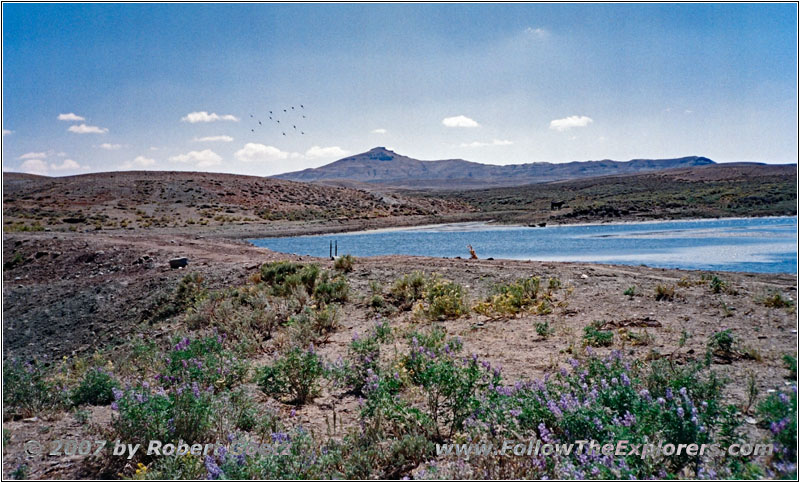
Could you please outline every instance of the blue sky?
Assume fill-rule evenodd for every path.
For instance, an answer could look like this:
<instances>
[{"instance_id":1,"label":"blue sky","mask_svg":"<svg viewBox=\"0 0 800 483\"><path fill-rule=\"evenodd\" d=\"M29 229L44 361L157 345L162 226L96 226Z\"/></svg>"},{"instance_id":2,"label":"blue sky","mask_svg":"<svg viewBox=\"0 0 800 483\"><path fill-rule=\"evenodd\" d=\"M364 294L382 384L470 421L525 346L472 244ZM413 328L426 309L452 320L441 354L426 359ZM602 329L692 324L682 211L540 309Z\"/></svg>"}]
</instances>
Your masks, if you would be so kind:
<instances>
[{"instance_id":1,"label":"blue sky","mask_svg":"<svg viewBox=\"0 0 800 483\"><path fill-rule=\"evenodd\" d=\"M126 169L197 170L266 175L321 165L380 145L419 159L460 158L494 164L705 155L717 161L797 162L797 12L795 4L574 4L382 4L360 5L328 4L7 4L3 4L3 169L57 175Z\"/></svg>"}]
</instances>

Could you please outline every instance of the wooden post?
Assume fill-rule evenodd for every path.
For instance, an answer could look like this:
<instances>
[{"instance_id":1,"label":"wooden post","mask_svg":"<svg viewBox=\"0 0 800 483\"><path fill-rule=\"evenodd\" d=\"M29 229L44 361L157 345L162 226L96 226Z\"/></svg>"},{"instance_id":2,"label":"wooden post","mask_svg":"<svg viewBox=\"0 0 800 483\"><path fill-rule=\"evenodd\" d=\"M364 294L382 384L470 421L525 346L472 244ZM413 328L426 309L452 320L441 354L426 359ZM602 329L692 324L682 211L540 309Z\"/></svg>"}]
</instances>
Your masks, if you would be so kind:
<instances>
[{"instance_id":1,"label":"wooden post","mask_svg":"<svg viewBox=\"0 0 800 483\"><path fill-rule=\"evenodd\" d=\"M329 258L332 259L333 259L333 242L331 241L329 241Z\"/></svg>"},{"instance_id":2,"label":"wooden post","mask_svg":"<svg viewBox=\"0 0 800 483\"><path fill-rule=\"evenodd\" d=\"M336 240L335 243L335 247L334 256L337 257L338 257L338 240Z\"/></svg>"}]
</instances>

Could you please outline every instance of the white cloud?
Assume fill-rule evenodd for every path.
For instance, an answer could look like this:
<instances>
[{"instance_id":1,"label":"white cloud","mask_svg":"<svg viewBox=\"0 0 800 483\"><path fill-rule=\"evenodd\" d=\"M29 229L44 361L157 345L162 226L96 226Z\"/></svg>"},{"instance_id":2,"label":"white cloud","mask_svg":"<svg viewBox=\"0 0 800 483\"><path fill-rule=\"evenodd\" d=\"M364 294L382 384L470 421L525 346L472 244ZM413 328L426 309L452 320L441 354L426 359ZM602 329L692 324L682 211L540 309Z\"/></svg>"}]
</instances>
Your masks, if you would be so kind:
<instances>
[{"instance_id":1,"label":"white cloud","mask_svg":"<svg viewBox=\"0 0 800 483\"><path fill-rule=\"evenodd\" d=\"M59 165L53 163L49 166L54 170L58 171L73 170L79 170L85 168L75 161L71 159L66 159Z\"/></svg>"},{"instance_id":2,"label":"white cloud","mask_svg":"<svg viewBox=\"0 0 800 483\"><path fill-rule=\"evenodd\" d=\"M48 156L48 154L52 154L53 153L43 152L31 152L23 154L18 158L20 159L29 159L44 158Z\"/></svg>"},{"instance_id":3,"label":"white cloud","mask_svg":"<svg viewBox=\"0 0 800 483\"><path fill-rule=\"evenodd\" d=\"M68 128L68 131L79 134L87 134L91 133L96 134L102 134L108 132L108 129L84 124L78 125L73 125Z\"/></svg>"},{"instance_id":4,"label":"white cloud","mask_svg":"<svg viewBox=\"0 0 800 483\"><path fill-rule=\"evenodd\" d=\"M532 37L543 39L548 37L549 33L546 29L540 28L536 28L528 27L525 31L526 34Z\"/></svg>"},{"instance_id":5,"label":"white cloud","mask_svg":"<svg viewBox=\"0 0 800 483\"><path fill-rule=\"evenodd\" d=\"M383 128L379 128L371 131L371 133L378 134L386 134L387 132L387 130Z\"/></svg>"},{"instance_id":6,"label":"white cloud","mask_svg":"<svg viewBox=\"0 0 800 483\"><path fill-rule=\"evenodd\" d=\"M235 139L233 137L225 135L220 135L218 136L209 136L198 138L193 139L194 142L231 142Z\"/></svg>"},{"instance_id":7,"label":"white cloud","mask_svg":"<svg viewBox=\"0 0 800 483\"><path fill-rule=\"evenodd\" d=\"M442 119L442 124L448 127L478 127L479 125L476 121L468 117L461 115L457 116L449 117Z\"/></svg>"},{"instance_id":8,"label":"white cloud","mask_svg":"<svg viewBox=\"0 0 800 483\"><path fill-rule=\"evenodd\" d=\"M350 153L343 149L338 146L322 147L317 146L313 146L305 153L306 157L310 159L319 158L334 158L332 157L340 158L345 156Z\"/></svg>"},{"instance_id":9,"label":"white cloud","mask_svg":"<svg viewBox=\"0 0 800 483\"><path fill-rule=\"evenodd\" d=\"M58 120L65 121L83 121L86 119L73 113L68 113L66 114L59 114L58 119Z\"/></svg>"},{"instance_id":10,"label":"white cloud","mask_svg":"<svg viewBox=\"0 0 800 483\"><path fill-rule=\"evenodd\" d=\"M15 131L4 129L3 128L2 135L4 136L12 134Z\"/></svg>"},{"instance_id":11,"label":"white cloud","mask_svg":"<svg viewBox=\"0 0 800 483\"><path fill-rule=\"evenodd\" d=\"M490 142L481 142L477 141L470 143L463 143L459 145L459 147L472 148L491 146L505 146L515 144L509 140L503 140L495 139Z\"/></svg>"},{"instance_id":12,"label":"white cloud","mask_svg":"<svg viewBox=\"0 0 800 483\"><path fill-rule=\"evenodd\" d=\"M219 115L215 113L210 114L206 111L198 111L194 112L191 112L180 120L184 122L194 123L203 122L226 121L239 121L239 119L232 115Z\"/></svg>"},{"instance_id":13,"label":"white cloud","mask_svg":"<svg viewBox=\"0 0 800 483\"><path fill-rule=\"evenodd\" d=\"M47 163L42 160L38 159L29 159L20 164L20 171L26 173L42 175L47 175L48 171Z\"/></svg>"},{"instance_id":14,"label":"white cloud","mask_svg":"<svg viewBox=\"0 0 800 483\"><path fill-rule=\"evenodd\" d=\"M683 112L686 114L691 114L694 112L691 110L687 109Z\"/></svg>"},{"instance_id":15,"label":"white cloud","mask_svg":"<svg viewBox=\"0 0 800 483\"><path fill-rule=\"evenodd\" d=\"M191 151L185 154L169 157L170 161L183 162L190 162L195 163L196 166L200 168L205 168L221 164L222 158L216 153L209 149L206 149L201 151Z\"/></svg>"},{"instance_id":16,"label":"white cloud","mask_svg":"<svg viewBox=\"0 0 800 483\"><path fill-rule=\"evenodd\" d=\"M98 146L97 147L101 149L108 150L116 150L120 149L124 146L120 144L103 143Z\"/></svg>"},{"instance_id":17,"label":"white cloud","mask_svg":"<svg viewBox=\"0 0 800 483\"><path fill-rule=\"evenodd\" d=\"M593 120L586 116L570 116L565 118L553 120L550 123L549 128L553 130L562 131L568 130L572 128L581 127L585 127L589 124L593 122Z\"/></svg>"},{"instance_id":18,"label":"white cloud","mask_svg":"<svg viewBox=\"0 0 800 483\"><path fill-rule=\"evenodd\" d=\"M236 159L244 162L263 161L275 161L288 159L290 156L295 157L292 153L283 151L273 146L269 146L257 143L247 143L243 148L235 152L234 155Z\"/></svg>"},{"instance_id":19,"label":"white cloud","mask_svg":"<svg viewBox=\"0 0 800 483\"><path fill-rule=\"evenodd\" d=\"M144 168L152 166L156 164L156 160L142 156L138 156L131 161L124 163L120 168L126 170Z\"/></svg>"}]
</instances>

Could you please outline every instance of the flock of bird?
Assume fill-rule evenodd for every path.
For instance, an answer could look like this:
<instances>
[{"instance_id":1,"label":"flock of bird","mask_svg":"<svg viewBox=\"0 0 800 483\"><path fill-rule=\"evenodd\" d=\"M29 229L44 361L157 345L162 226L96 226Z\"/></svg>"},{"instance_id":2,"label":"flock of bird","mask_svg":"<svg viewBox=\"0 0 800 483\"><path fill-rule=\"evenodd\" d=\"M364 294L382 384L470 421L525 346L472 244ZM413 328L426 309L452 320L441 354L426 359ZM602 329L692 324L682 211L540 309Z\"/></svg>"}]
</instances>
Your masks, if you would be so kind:
<instances>
[{"instance_id":1,"label":"flock of bird","mask_svg":"<svg viewBox=\"0 0 800 483\"><path fill-rule=\"evenodd\" d=\"M305 133L298 125L302 123L307 117L305 113L307 111L302 103L299 107L291 106L284 109L279 109L273 112L272 110L268 111L268 120L264 120L267 124L262 123L262 119L260 119L253 114L249 114L252 123L251 132L255 133L256 129L260 129L265 127L269 127L270 123L277 127L283 136L287 136L287 133L305 135ZM284 122L282 125L279 116L283 118Z\"/></svg>"}]
</instances>

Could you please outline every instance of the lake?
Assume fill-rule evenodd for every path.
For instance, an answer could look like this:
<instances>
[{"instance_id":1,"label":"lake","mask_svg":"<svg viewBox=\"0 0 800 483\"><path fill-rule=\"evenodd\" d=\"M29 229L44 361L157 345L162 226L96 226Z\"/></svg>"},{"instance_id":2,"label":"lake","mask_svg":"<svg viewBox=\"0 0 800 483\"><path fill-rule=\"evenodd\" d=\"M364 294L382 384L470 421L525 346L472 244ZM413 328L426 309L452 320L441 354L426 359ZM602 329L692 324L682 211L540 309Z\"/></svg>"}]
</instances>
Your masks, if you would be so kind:
<instances>
[{"instance_id":1,"label":"lake","mask_svg":"<svg viewBox=\"0 0 800 483\"><path fill-rule=\"evenodd\" d=\"M466 245L471 244L480 258L556 261L593 262L632 265L645 264L652 267L773 273L797 273L797 217L765 217L606 224L567 225L540 227L502 226L479 223L462 223L325 235L254 239L249 241L255 245L281 252L322 257L328 257L330 241L337 241L339 254L351 254L357 257L394 254L469 258Z\"/></svg>"}]
</instances>

